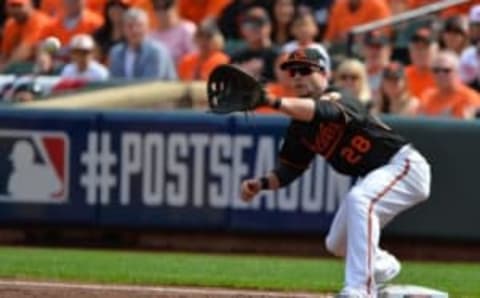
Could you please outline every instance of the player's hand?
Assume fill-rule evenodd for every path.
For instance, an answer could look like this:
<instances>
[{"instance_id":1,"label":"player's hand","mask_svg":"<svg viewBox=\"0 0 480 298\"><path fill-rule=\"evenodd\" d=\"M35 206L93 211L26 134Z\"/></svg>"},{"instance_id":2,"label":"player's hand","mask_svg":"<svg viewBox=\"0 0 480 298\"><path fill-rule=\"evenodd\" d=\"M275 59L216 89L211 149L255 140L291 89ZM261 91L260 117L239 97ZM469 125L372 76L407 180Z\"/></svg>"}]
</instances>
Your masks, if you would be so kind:
<instances>
[{"instance_id":1,"label":"player's hand","mask_svg":"<svg viewBox=\"0 0 480 298\"><path fill-rule=\"evenodd\" d=\"M243 181L241 187L241 196L242 200L248 202L250 201L260 192L261 188L261 184L260 180L256 179L250 179Z\"/></svg>"}]
</instances>

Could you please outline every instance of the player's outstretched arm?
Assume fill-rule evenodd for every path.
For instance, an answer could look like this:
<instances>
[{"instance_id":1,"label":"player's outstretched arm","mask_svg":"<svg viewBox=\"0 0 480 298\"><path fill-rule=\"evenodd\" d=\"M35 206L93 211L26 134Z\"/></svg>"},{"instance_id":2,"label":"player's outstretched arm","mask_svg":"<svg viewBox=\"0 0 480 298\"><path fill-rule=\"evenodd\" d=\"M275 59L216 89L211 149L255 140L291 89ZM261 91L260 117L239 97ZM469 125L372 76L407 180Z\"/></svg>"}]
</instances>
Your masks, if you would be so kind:
<instances>
[{"instance_id":1,"label":"player's outstretched arm","mask_svg":"<svg viewBox=\"0 0 480 298\"><path fill-rule=\"evenodd\" d=\"M267 100L271 106L290 117L296 120L304 122L310 122L316 120L336 120L342 117L342 111L332 101L323 99L303 98L269 98Z\"/></svg>"}]
</instances>

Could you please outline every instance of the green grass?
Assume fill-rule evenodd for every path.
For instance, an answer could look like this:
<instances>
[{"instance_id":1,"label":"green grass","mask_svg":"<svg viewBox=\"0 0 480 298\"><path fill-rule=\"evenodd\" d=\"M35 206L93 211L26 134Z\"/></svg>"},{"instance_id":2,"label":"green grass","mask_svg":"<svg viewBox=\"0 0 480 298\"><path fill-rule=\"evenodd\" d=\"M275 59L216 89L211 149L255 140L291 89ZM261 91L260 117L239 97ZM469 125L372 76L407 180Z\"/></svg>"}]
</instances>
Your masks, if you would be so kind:
<instances>
[{"instance_id":1,"label":"green grass","mask_svg":"<svg viewBox=\"0 0 480 298\"><path fill-rule=\"evenodd\" d=\"M343 264L340 260L328 259L306 259L298 258L195 254L130 252L114 251L4 247L0 249L0 278L73 281L86 282L155 285L182 285L283 290L281 291L293 290L319 292L332 292L341 288L343 276ZM409 283L437 288L449 292L451 297L480 297L480 264L403 262L403 272L395 282L400 284Z\"/></svg>"}]
</instances>

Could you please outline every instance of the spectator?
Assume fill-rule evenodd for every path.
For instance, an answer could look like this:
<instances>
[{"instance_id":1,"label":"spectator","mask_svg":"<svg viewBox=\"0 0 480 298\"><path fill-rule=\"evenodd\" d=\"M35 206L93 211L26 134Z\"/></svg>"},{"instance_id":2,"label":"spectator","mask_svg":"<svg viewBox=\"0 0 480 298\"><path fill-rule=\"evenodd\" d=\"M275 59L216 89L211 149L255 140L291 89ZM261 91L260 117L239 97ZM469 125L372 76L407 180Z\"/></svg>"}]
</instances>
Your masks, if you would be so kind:
<instances>
[{"instance_id":1,"label":"spectator","mask_svg":"<svg viewBox=\"0 0 480 298\"><path fill-rule=\"evenodd\" d=\"M19 85L15 86L12 92L12 97L9 99L13 102L30 102L35 100L43 96L44 91L42 85L34 80L29 81L20 83Z\"/></svg>"},{"instance_id":2,"label":"spectator","mask_svg":"<svg viewBox=\"0 0 480 298\"><path fill-rule=\"evenodd\" d=\"M365 63L367 70L368 78L368 82L374 98L377 98L384 68L389 64L392 53L391 40L385 33L380 30L376 30L367 32L364 37L363 44Z\"/></svg>"},{"instance_id":3,"label":"spectator","mask_svg":"<svg viewBox=\"0 0 480 298\"><path fill-rule=\"evenodd\" d=\"M42 32L51 20L42 13L34 9L30 0L6 0L6 7L8 18L4 26L3 35L1 46L0 65L0 71L4 70L14 63L26 61L33 57L36 43L42 38Z\"/></svg>"},{"instance_id":4,"label":"spectator","mask_svg":"<svg viewBox=\"0 0 480 298\"><path fill-rule=\"evenodd\" d=\"M194 80L201 80L206 81L212 70L217 66L221 64L225 64L229 62L229 57L223 52L224 42L223 36L217 26L214 23L208 22L200 25L196 33L195 38L198 50L194 53L188 54L181 59L178 68L178 72L180 79L185 81Z\"/></svg>"},{"instance_id":5,"label":"spectator","mask_svg":"<svg viewBox=\"0 0 480 298\"><path fill-rule=\"evenodd\" d=\"M148 24L148 16L145 11L135 8L131 8L124 14L124 28L125 42L120 43L113 47L109 56L109 66L111 76L115 78L134 79L150 79L173 80L178 79L173 61L167 48L161 44L148 38L149 25Z\"/></svg>"},{"instance_id":6,"label":"spectator","mask_svg":"<svg viewBox=\"0 0 480 298\"><path fill-rule=\"evenodd\" d=\"M257 6L252 6L244 15L241 22L241 31L247 46L239 50L231 56L232 62L237 64L251 74L259 79L270 81L274 80L273 68L274 62L277 55L277 50L273 45L271 38L271 32L272 28L270 19L268 13L263 7Z\"/></svg>"},{"instance_id":7,"label":"spectator","mask_svg":"<svg viewBox=\"0 0 480 298\"><path fill-rule=\"evenodd\" d=\"M199 24L207 20L216 21L218 17L225 7L229 4L231 0L179 0L179 10L181 17L189 20L195 22L193 23Z\"/></svg>"},{"instance_id":8,"label":"spectator","mask_svg":"<svg viewBox=\"0 0 480 298\"><path fill-rule=\"evenodd\" d=\"M469 16L469 34L472 45L467 48L463 51L460 57L460 65L459 67L460 77L463 82L478 91L480 91L480 5L476 5L471 8Z\"/></svg>"},{"instance_id":9,"label":"spectator","mask_svg":"<svg viewBox=\"0 0 480 298\"><path fill-rule=\"evenodd\" d=\"M123 14L131 7L131 0L108 0L103 15L105 21L102 27L95 32L93 36L98 48L99 52L99 56L101 61L105 61L111 48L116 44L120 42L124 41L123 26L122 22L123 18Z\"/></svg>"},{"instance_id":10,"label":"spectator","mask_svg":"<svg viewBox=\"0 0 480 298\"><path fill-rule=\"evenodd\" d=\"M416 114L419 106L419 100L411 95L407 86L405 74L403 66L397 62L390 62L383 70L379 93L379 100L377 100L374 108L376 112L386 114L393 114L405 116L412 116Z\"/></svg>"},{"instance_id":11,"label":"spectator","mask_svg":"<svg viewBox=\"0 0 480 298\"><path fill-rule=\"evenodd\" d=\"M314 17L317 24L317 27L319 31L319 40L322 40L325 33L325 30L327 26L328 16L331 9L330 9L333 4L336 0L324 0L320 1L316 0L297 0L296 2L298 6L298 11L310 11Z\"/></svg>"},{"instance_id":12,"label":"spectator","mask_svg":"<svg viewBox=\"0 0 480 298\"><path fill-rule=\"evenodd\" d=\"M63 64L60 64L55 58L55 53L50 50L46 48L42 47L42 43L36 50L35 63L33 67L33 73L36 75L51 76L55 76L60 74Z\"/></svg>"},{"instance_id":13,"label":"spectator","mask_svg":"<svg viewBox=\"0 0 480 298\"><path fill-rule=\"evenodd\" d=\"M471 43L475 43L480 40L480 4L472 7L469 14L469 35Z\"/></svg>"},{"instance_id":14,"label":"spectator","mask_svg":"<svg viewBox=\"0 0 480 298\"><path fill-rule=\"evenodd\" d=\"M241 39L240 27L240 23L242 14L252 6L261 6L263 1L257 0L235 0L228 4L224 9L218 19L218 24L221 31L223 35L226 40L237 40Z\"/></svg>"},{"instance_id":15,"label":"spectator","mask_svg":"<svg viewBox=\"0 0 480 298\"><path fill-rule=\"evenodd\" d=\"M466 48L469 45L470 41L468 33L468 23L467 19L462 16L454 16L447 18L444 22L442 30L440 34L440 47L444 50L449 50L454 52L459 56Z\"/></svg>"},{"instance_id":16,"label":"spectator","mask_svg":"<svg viewBox=\"0 0 480 298\"><path fill-rule=\"evenodd\" d=\"M178 63L181 57L195 50L195 45L193 40L196 29L196 25L190 21L181 18L178 13L177 0L154 0L154 5L156 13L158 17L158 27L152 32L151 36L153 39L161 42L168 48L175 63Z\"/></svg>"},{"instance_id":17,"label":"spectator","mask_svg":"<svg viewBox=\"0 0 480 298\"><path fill-rule=\"evenodd\" d=\"M342 43L346 41L347 33L355 26L359 25L380 19L386 18L390 16L390 10L385 0L341 0L339 1L335 1L331 9L328 21L327 30L325 34L325 40L331 42L338 42Z\"/></svg>"},{"instance_id":18,"label":"spectator","mask_svg":"<svg viewBox=\"0 0 480 298\"><path fill-rule=\"evenodd\" d=\"M69 43L72 37L78 34L92 34L103 25L103 20L101 16L88 9L85 5L85 0L63 0L64 14L56 17L50 26L47 27L44 36L56 36L60 41L63 46Z\"/></svg>"},{"instance_id":19,"label":"spectator","mask_svg":"<svg viewBox=\"0 0 480 298\"><path fill-rule=\"evenodd\" d=\"M272 41L278 45L282 45L294 38L291 32L291 30L293 19L296 14L295 0L273 0L271 11L273 24L272 29Z\"/></svg>"},{"instance_id":20,"label":"spectator","mask_svg":"<svg viewBox=\"0 0 480 298\"><path fill-rule=\"evenodd\" d=\"M479 96L477 92L464 85L460 80L458 71L459 63L457 55L449 51L442 51L434 59L432 65L432 70L434 74L435 82L435 86L429 89L422 94L421 113L430 116L435 116L454 117L464 119L468 119L473 117L476 109L480 102Z\"/></svg>"},{"instance_id":21,"label":"spectator","mask_svg":"<svg viewBox=\"0 0 480 298\"><path fill-rule=\"evenodd\" d=\"M282 51L285 52L290 53L299 48L300 47L307 47L311 45L315 44L315 38L318 33L318 29L315 20L313 16L310 12L300 12L294 16L292 27L292 33L295 39L295 40L288 43L283 47Z\"/></svg>"},{"instance_id":22,"label":"spectator","mask_svg":"<svg viewBox=\"0 0 480 298\"><path fill-rule=\"evenodd\" d=\"M372 108L372 100L371 91L368 84L368 80L366 68L364 64L360 61L356 59L346 59L341 62L335 72L335 76L334 81L337 86L342 88L349 92L353 95L368 108Z\"/></svg>"},{"instance_id":23,"label":"spectator","mask_svg":"<svg viewBox=\"0 0 480 298\"><path fill-rule=\"evenodd\" d=\"M431 67L432 61L436 54L438 49L435 39L431 30L426 27L421 27L410 37L409 48L410 59L412 63L405 69L407 81L411 94L420 99L423 92L429 88L434 86L435 84L433 75L431 71Z\"/></svg>"},{"instance_id":24,"label":"spectator","mask_svg":"<svg viewBox=\"0 0 480 298\"><path fill-rule=\"evenodd\" d=\"M78 34L73 37L70 43L69 47L71 55L71 59L72 63L65 65L60 76L63 78L72 79L81 79L92 82L104 81L108 79L109 75L107 68L93 59L94 57L93 53L95 46L93 38L89 35L85 34Z\"/></svg>"}]
</instances>

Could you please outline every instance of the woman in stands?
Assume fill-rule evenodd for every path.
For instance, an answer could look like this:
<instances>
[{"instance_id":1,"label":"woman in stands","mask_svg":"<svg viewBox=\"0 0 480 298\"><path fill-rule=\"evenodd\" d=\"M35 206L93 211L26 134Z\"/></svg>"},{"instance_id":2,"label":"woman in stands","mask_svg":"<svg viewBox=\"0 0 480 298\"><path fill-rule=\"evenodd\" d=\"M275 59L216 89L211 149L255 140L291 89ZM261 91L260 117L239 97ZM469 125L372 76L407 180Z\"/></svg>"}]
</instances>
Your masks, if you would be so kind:
<instances>
[{"instance_id":1,"label":"woman in stands","mask_svg":"<svg viewBox=\"0 0 480 298\"><path fill-rule=\"evenodd\" d=\"M470 45L469 35L468 20L462 16L453 16L448 18L444 22L442 30L440 34L440 47L445 50L449 50L454 52L459 55Z\"/></svg>"},{"instance_id":2,"label":"woman in stands","mask_svg":"<svg viewBox=\"0 0 480 298\"><path fill-rule=\"evenodd\" d=\"M419 105L418 99L410 94L406 80L403 66L397 62L392 62L387 65L383 71L382 80L380 87L380 92L379 97L373 110L378 113L389 114L393 114L405 116L411 116L415 115L418 109Z\"/></svg>"},{"instance_id":3,"label":"woman in stands","mask_svg":"<svg viewBox=\"0 0 480 298\"><path fill-rule=\"evenodd\" d=\"M295 0L273 0L271 6L269 10L271 14L272 24L272 41L277 45L282 45L291 40L294 39L291 29L293 20L296 13L296 7Z\"/></svg>"},{"instance_id":4,"label":"woman in stands","mask_svg":"<svg viewBox=\"0 0 480 298\"><path fill-rule=\"evenodd\" d=\"M368 109L372 108L373 104L371 91L368 82L368 78L366 68L364 64L360 60L354 59L344 59L337 68L335 72L334 79L335 85L344 89L350 92L364 104Z\"/></svg>"},{"instance_id":5,"label":"woman in stands","mask_svg":"<svg viewBox=\"0 0 480 298\"><path fill-rule=\"evenodd\" d=\"M122 20L124 12L129 9L132 0L109 0L105 7L104 14L105 24L96 31L93 36L97 46L99 61L105 62L111 48L117 43L124 40L122 25Z\"/></svg>"}]
</instances>

